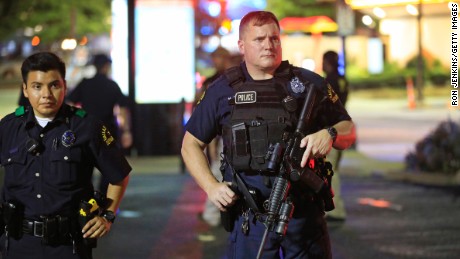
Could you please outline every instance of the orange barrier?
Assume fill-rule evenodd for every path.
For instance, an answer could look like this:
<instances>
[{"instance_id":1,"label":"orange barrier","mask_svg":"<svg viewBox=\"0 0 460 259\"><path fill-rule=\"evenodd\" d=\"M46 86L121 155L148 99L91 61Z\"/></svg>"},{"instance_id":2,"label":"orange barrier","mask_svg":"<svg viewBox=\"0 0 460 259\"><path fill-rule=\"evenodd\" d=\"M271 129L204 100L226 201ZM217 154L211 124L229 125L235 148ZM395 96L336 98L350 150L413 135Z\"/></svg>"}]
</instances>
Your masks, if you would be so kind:
<instances>
[{"instance_id":1,"label":"orange barrier","mask_svg":"<svg viewBox=\"0 0 460 259\"><path fill-rule=\"evenodd\" d=\"M406 77L406 84L408 101L408 105L409 109L415 109L416 107L416 102L415 97L414 86L412 77L408 77L407 79Z\"/></svg>"}]
</instances>

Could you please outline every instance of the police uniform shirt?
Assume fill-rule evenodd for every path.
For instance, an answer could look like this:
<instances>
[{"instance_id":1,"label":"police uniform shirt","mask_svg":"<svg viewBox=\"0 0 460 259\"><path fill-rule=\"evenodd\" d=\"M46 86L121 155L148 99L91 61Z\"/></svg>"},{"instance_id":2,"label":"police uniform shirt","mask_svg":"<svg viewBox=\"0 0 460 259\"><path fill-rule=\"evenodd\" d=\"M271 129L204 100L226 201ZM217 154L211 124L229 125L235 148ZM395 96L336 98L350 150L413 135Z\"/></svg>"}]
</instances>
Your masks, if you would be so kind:
<instances>
[{"instance_id":1,"label":"police uniform shirt","mask_svg":"<svg viewBox=\"0 0 460 259\"><path fill-rule=\"evenodd\" d=\"M186 130L201 141L205 143L210 143L215 136L222 134L223 125L229 125L232 108L229 104L229 99L235 96L235 92L224 75L214 81L203 94L186 126ZM343 106L338 100L338 97L332 89L326 82L324 78L308 70L300 68L301 77L313 83L320 93L320 103L315 106L314 114L316 114L314 120L315 124L313 128L317 130L331 126L343 120L352 120ZM247 184L253 186L257 186L268 196L271 190L259 184L263 181L256 175L253 177L246 177ZM294 97L300 99L305 98L306 91L298 92L294 87L290 87L288 80L286 90ZM240 65L247 81L254 81L247 71L245 63L244 62ZM277 71L285 69L290 64L284 60ZM226 181L231 181L230 175L227 171L223 179ZM261 80L257 82L262 82L266 80ZM265 81L275 80L269 79Z\"/></svg>"},{"instance_id":2,"label":"police uniform shirt","mask_svg":"<svg viewBox=\"0 0 460 259\"><path fill-rule=\"evenodd\" d=\"M24 217L38 220L40 215L57 215L70 216L75 215L80 200L88 200L93 194L92 177L93 170L96 166L111 183L121 182L130 172L131 168L122 153L117 147L113 138L105 126L98 120L93 117L85 115L84 111L64 104L54 119L43 128L37 123L32 108L21 111L21 107L14 113L7 116L0 121L0 162L5 169L5 173L2 200L20 202L24 207ZM33 149L32 140L39 144Z\"/></svg>"},{"instance_id":3,"label":"police uniform shirt","mask_svg":"<svg viewBox=\"0 0 460 259\"><path fill-rule=\"evenodd\" d=\"M113 111L114 106L117 104L124 107L128 106L128 99L121 91L117 83L106 76L102 74L96 74L93 78L87 79L83 79L67 97L68 100L74 103L80 103L83 109L84 109L90 114L103 121L105 125L109 127L113 135L118 133L114 131L117 129L116 122Z\"/></svg>"},{"instance_id":4,"label":"police uniform shirt","mask_svg":"<svg viewBox=\"0 0 460 259\"><path fill-rule=\"evenodd\" d=\"M339 97L339 98L343 105L345 105L346 104L349 90L348 87L348 83L345 77L340 75L337 73L334 73L327 75L325 79L332 87L334 91Z\"/></svg>"}]
</instances>

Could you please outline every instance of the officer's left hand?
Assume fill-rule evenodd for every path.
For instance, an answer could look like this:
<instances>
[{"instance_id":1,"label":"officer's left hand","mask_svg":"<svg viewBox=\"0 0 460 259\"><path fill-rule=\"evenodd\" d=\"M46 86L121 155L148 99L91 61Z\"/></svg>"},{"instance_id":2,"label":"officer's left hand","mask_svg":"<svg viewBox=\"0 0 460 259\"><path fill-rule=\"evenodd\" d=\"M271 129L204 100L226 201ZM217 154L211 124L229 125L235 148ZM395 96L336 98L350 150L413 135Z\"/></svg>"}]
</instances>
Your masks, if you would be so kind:
<instances>
[{"instance_id":1,"label":"officer's left hand","mask_svg":"<svg viewBox=\"0 0 460 259\"><path fill-rule=\"evenodd\" d=\"M94 218L87 222L87 224L83 227L82 231L84 239L85 238L99 238L105 235L110 231L111 225L112 223L108 221L108 220L104 218L99 216L95 216Z\"/></svg>"},{"instance_id":2,"label":"officer's left hand","mask_svg":"<svg viewBox=\"0 0 460 259\"><path fill-rule=\"evenodd\" d=\"M315 133L308 135L301 140L300 147L302 148L306 147L305 151L302 157L301 163L301 167L305 167L305 166L310 158L318 158L326 156L330 151L332 147L333 142L332 138L326 129L323 129Z\"/></svg>"}]
</instances>

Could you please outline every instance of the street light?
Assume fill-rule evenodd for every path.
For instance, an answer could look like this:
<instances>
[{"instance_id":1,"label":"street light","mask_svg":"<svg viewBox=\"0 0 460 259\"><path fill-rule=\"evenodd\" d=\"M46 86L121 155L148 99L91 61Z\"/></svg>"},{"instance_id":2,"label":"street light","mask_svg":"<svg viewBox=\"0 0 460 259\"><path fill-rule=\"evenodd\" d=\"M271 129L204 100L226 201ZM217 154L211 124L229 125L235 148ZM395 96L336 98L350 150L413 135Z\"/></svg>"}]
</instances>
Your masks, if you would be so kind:
<instances>
[{"instance_id":1,"label":"street light","mask_svg":"<svg viewBox=\"0 0 460 259\"><path fill-rule=\"evenodd\" d=\"M61 48L64 50L73 50L75 49L77 45L77 41L75 39L71 38L72 39L64 39L61 44Z\"/></svg>"}]
</instances>

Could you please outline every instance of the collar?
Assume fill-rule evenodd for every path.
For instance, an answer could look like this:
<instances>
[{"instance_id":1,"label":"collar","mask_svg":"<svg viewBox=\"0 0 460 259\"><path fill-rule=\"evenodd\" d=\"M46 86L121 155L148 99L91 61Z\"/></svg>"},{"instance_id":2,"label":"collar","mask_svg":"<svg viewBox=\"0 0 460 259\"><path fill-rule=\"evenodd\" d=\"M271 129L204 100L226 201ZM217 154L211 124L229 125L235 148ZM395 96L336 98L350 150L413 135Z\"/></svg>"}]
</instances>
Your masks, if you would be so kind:
<instances>
[{"instance_id":1,"label":"collar","mask_svg":"<svg viewBox=\"0 0 460 259\"><path fill-rule=\"evenodd\" d=\"M292 76L291 65L290 65L288 60L283 60L275 71L274 78L281 78L290 79ZM249 81L255 81L250 75L247 69L246 63L244 62L241 63L241 68L244 74L246 79Z\"/></svg>"},{"instance_id":2,"label":"collar","mask_svg":"<svg viewBox=\"0 0 460 259\"><path fill-rule=\"evenodd\" d=\"M56 115L56 116L53 121L49 122L52 123L69 123L69 119L72 112L74 108L66 104L63 104ZM26 129L29 129L38 124L35 118L35 115L32 108L28 106L25 111L26 115L25 125Z\"/></svg>"}]
</instances>

